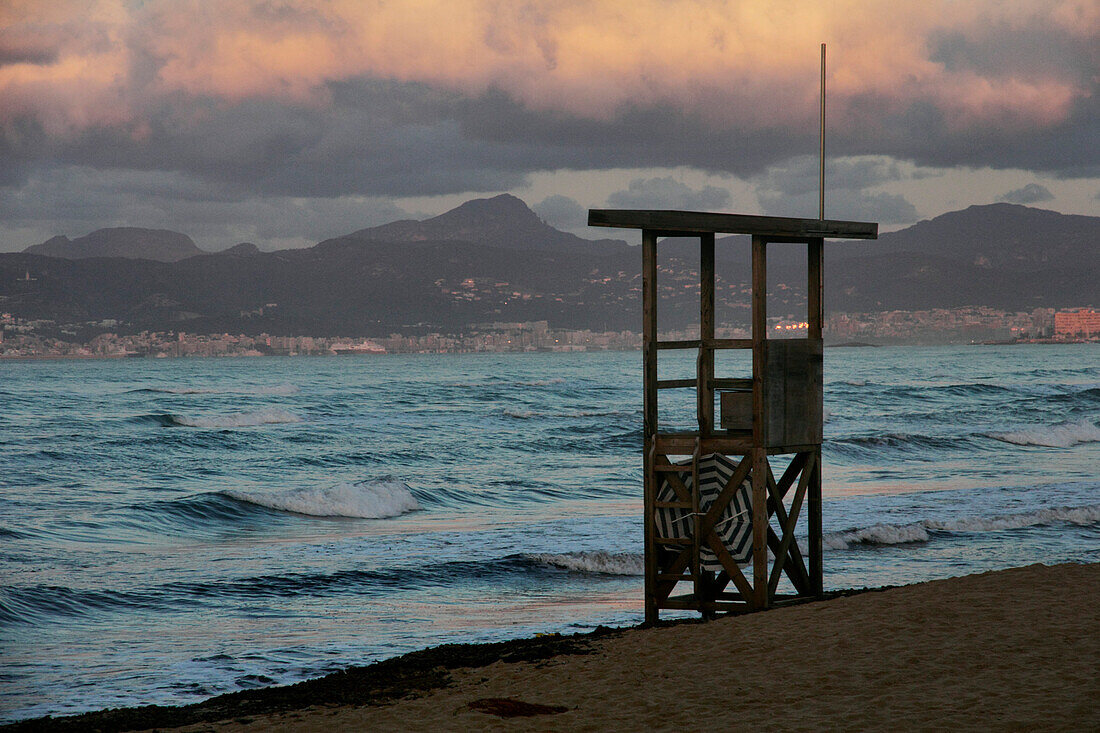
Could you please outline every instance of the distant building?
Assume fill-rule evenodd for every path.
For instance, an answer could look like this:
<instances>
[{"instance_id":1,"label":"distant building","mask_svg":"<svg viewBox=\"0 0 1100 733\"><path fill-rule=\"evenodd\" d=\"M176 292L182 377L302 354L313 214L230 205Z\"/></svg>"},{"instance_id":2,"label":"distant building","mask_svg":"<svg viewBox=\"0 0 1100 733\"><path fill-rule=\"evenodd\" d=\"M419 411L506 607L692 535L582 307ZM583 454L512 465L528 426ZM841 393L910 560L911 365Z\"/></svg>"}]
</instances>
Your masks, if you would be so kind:
<instances>
[{"instance_id":1,"label":"distant building","mask_svg":"<svg viewBox=\"0 0 1100 733\"><path fill-rule=\"evenodd\" d=\"M1054 326L1055 338L1060 340L1085 338L1100 337L1100 311L1083 308L1056 312L1054 316Z\"/></svg>"}]
</instances>

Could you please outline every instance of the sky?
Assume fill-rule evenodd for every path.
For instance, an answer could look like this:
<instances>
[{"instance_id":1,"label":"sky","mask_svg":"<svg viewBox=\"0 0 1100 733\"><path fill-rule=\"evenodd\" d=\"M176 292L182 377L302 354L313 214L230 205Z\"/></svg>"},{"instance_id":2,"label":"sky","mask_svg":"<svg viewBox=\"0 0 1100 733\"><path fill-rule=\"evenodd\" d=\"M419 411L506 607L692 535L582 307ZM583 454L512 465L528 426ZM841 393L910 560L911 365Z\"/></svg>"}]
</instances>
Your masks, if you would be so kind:
<instances>
[{"instance_id":1,"label":"sky","mask_svg":"<svg viewBox=\"0 0 1100 733\"><path fill-rule=\"evenodd\" d=\"M1075 214L1100 215L1100 3L1095 0L751 0L0 0L0 251L16 251L59 234L76 237L106 226L138 226L182 231L210 251L248 240L267 250L301 246L392 220L436 215L472 198L512 192L556 227L594 238L616 233L584 227L587 208L662 208L816 217L820 42L828 45L826 216L879 222L886 231L971 205L1008 201Z\"/></svg>"}]
</instances>

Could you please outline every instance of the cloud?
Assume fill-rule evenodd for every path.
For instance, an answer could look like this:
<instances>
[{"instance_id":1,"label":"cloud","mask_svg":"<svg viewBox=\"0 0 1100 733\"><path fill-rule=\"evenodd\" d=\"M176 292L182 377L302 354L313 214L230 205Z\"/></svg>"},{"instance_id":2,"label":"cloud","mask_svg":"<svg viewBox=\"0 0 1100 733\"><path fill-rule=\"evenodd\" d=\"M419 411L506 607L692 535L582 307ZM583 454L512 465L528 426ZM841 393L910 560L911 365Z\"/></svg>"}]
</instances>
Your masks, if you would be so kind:
<instances>
[{"instance_id":1,"label":"cloud","mask_svg":"<svg viewBox=\"0 0 1100 733\"><path fill-rule=\"evenodd\" d=\"M908 224L920 219L916 209L903 195L874 189L879 186L929 174L929 171L904 167L895 160L879 156L829 159L826 166L826 217L835 219L876 221L886 224ZM770 167L763 173L753 179L761 207L767 214L780 216L815 217L819 210L819 162L813 156L798 156Z\"/></svg>"},{"instance_id":2,"label":"cloud","mask_svg":"<svg viewBox=\"0 0 1100 733\"><path fill-rule=\"evenodd\" d=\"M858 190L911 177L913 172L903 172L898 161L886 156L861 156L839 159L827 159L826 164L826 185L829 190L848 189ZM796 156L768 168L757 180L759 186L787 195L796 195L819 191L819 159L815 156Z\"/></svg>"},{"instance_id":3,"label":"cloud","mask_svg":"<svg viewBox=\"0 0 1100 733\"><path fill-rule=\"evenodd\" d=\"M830 201L900 219L916 215L906 199L884 189L900 167L912 179L915 166L1019 169L1069 178L1100 176L1100 9L1090 0L988 0L885 3L868 0L729 2L722 0L534 0L520 4L488 0L401 0L367 5L359 0L144 0L7 0L0 8L0 197L29 197L55 171L95 171L109 181L141 174L150 186L173 190L184 180L183 202L211 197L208 213L253 211L241 202L345 202L504 191L519 188L536 171L685 168L758 181L762 203L777 209L813 196L817 179L789 161L817 149L818 41L829 42L828 151L835 161L830 169ZM650 182L614 195L640 204L715 209L729 205L721 189L681 191ZM80 207L82 220L114 221L121 196L82 195L72 187L54 192L59 212Z\"/></svg>"},{"instance_id":4,"label":"cloud","mask_svg":"<svg viewBox=\"0 0 1100 733\"><path fill-rule=\"evenodd\" d=\"M387 199L353 196L314 198L282 196L256 197L232 186L214 186L190 176L131 170L105 172L85 167L65 167L37 173L21 190L0 192L0 251L17 251L60 233L75 237L106 226L134 226L169 229L189 234L202 248L214 251L248 240L265 249L308 246L326 238L343 235L356 230L415 216Z\"/></svg>"},{"instance_id":5,"label":"cloud","mask_svg":"<svg viewBox=\"0 0 1100 733\"><path fill-rule=\"evenodd\" d=\"M998 200L1004 202L1019 204L1030 204L1044 202L1053 200L1054 196L1045 186L1035 183L1029 183L1021 188L1010 191L1002 195Z\"/></svg>"},{"instance_id":6,"label":"cloud","mask_svg":"<svg viewBox=\"0 0 1100 733\"><path fill-rule=\"evenodd\" d=\"M586 226L587 216L587 210L574 199L563 195L552 195L531 207L546 223L558 229L571 230Z\"/></svg>"},{"instance_id":7,"label":"cloud","mask_svg":"<svg viewBox=\"0 0 1100 733\"><path fill-rule=\"evenodd\" d=\"M499 92L526 110L618 126L640 109L692 113L710 130L749 135L780 129L792 140L813 133L817 123L817 41L833 40L829 111L838 130L859 129L860 135L842 135L845 145L863 144L862 152L886 153L892 127L926 109L944 136L953 139L979 128L1009 128L1018 135L1065 124L1096 90L1098 14L1080 0L1039 0L905 3L839 0L826 4L797 0L762 3L638 0L625 10L620 1L501 3L492 0L397 2L367 6L356 0L264 0L212 4L203 0L153 0L139 4L100 0L84 13L77 3L58 1L59 12L38 14L38 4L25 3L8 12L8 35L37 34L37 47L56 59L52 63L0 65L0 91L9 102L0 113L3 122L30 116L59 137L104 124L141 136L149 113L168 101L210 100L230 105L257 99L324 109L332 103L332 85L368 79L423 85L471 99Z\"/></svg>"},{"instance_id":8,"label":"cloud","mask_svg":"<svg viewBox=\"0 0 1100 733\"><path fill-rule=\"evenodd\" d=\"M728 190L709 185L695 189L669 176L644 179L638 178L632 180L627 189L615 192L608 196L607 203L612 207L632 209L669 209L714 211L724 209L731 204L731 196Z\"/></svg>"}]
</instances>

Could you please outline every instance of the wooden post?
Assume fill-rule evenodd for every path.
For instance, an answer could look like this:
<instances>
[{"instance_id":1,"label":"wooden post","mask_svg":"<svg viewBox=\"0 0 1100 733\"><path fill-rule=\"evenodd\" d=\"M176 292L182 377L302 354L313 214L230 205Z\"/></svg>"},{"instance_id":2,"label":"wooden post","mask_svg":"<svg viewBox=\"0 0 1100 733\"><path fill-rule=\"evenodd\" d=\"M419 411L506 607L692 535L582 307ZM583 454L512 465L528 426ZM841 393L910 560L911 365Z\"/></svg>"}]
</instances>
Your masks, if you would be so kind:
<instances>
[{"instance_id":1,"label":"wooden post","mask_svg":"<svg viewBox=\"0 0 1100 733\"><path fill-rule=\"evenodd\" d=\"M808 256L807 299L808 331L806 336L810 339L823 339L823 239L818 238L810 241L807 246Z\"/></svg>"},{"instance_id":2,"label":"wooden post","mask_svg":"<svg viewBox=\"0 0 1100 733\"><path fill-rule=\"evenodd\" d=\"M765 380L767 368L767 331L766 308L767 283L766 262L766 238L755 234L752 239L752 314L753 372L752 503L753 525L753 607L759 609L766 608L768 603L767 530L769 525L766 504L768 467L766 447L767 439Z\"/></svg>"},{"instance_id":3,"label":"wooden post","mask_svg":"<svg viewBox=\"0 0 1100 733\"><path fill-rule=\"evenodd\" d=\"M823 571L822 556L823 550L822 527L822 482L821 449L819 444L813 452L813 465L808 489L807 516L807 552L809 559L810 592L820 598L823 594ZM808 339L823 340L823 239L817 238L808 243L808 275L807 282L808 304ZM807 406L820 414L823 409L822 404Z\"/></svg>"},{"instance_id":4,"label":"wooden post","mask_svg":"<svg viewBox=\"0 0 1100 733\"><path fill-rule=\"evenodd\" d=\"M652 230L642 230L643 280L643 347L644 475L644 489L645 617L647 624L658 621L656 593L657 569L657 550L654 540L655 508L657 485L654 469L658 415L657 402L657 283L656 252L657 236Z\"/></svg>"},{"instance_id":5,"label":"wooden post","mask_svg":"<svg viewBox=\"0 0 1100 733\"><path fill-rule=\"evenodd\" d=\"M714 395L712 383L714 375L714 351L713 344L715 328L715 233L705 233L700 235L700 344L697 368L697 409L699 429L701 437L708 437L712 434L714 426Z\"/></svg>"},{"instance_id":6,"label":"wooden post","mask_svg":"<svg viewBox=\"0 0 1100 733\"><path fill-rule=\"evenodd\" d=\"M822 530L822 509L821 450L819 445L813 452L813 463L808 490L808 541L810 593L818 597L823 597Z\"/></svg>"}]
</instances>

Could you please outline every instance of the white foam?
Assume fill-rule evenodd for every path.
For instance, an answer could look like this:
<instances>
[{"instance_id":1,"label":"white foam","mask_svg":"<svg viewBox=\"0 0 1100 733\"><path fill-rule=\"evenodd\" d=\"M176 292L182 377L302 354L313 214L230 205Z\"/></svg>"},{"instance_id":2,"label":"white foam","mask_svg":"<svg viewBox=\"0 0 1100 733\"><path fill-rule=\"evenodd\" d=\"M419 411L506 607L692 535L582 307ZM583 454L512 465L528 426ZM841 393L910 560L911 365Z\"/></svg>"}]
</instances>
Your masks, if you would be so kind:
<instances>
[{"instance_id":1,"label":"white foam","mask_svg":"<svg viewBox=\"0 0 1100 733\"><path fill-rule=\"evenodd\" d=\"M930 540L926 529L919 524L898 525L877 524L869 527L839 532L826 533L822 538L823 546L828 549L846 549L853 545L869 544L880 545L890 545L911 542L920 542Z\"/></svg>"},{"instance_id":2,"label":"white foam","mask_svg":"<svg viewBox=\"0 0 1100 733\"><path fill-rule=\"evenodd\" d=\"M1058 507L1041 509L1031 512L983 517L965 517L948 521L929 520L903 525L878 524L869 527L829 533L823 535L823 545L829 549L846 549L854 545L889 545L913 542L925 542L931 539L929 532L976 532L1010 530L1063 522L1084 526L1100 523L1100 504L1075 507Z\"/></svg>"},{"instance_id":3,"label":"white foam","mask_svg":"<svg viewBox=\"0 0 1100 733\"><path fill-rule=\"evenodd\" d=\"M988 433L987 437L1018 445L1031 445L1049 447L1068 448L1081 443L1100 442L1100 428L1087 419L1083 419L1076 422L1052 426L1047 426L1000 433Z\"/></svg>"},{"instance_id":4,"label":"white foam","mask_svg":"<svg viewBox=\"0 0 1100 733\"><path fill-rule=\"evenodd\" d=\"M392 517L420 509L419 505L407 484L392 478L382 478L359 482L342 482L327 488L301 488L279 493L246 492L230 490L223 493L235 499L278 510L314 516L365 518L372 519Z\"/></svg>"},{"instance_id":5,"label":"white foam","mask_svg":"<svg viewBox=\"0 0 1100 733\"><path fill-rule=\"evenodd\" d=\"M590 552L572 552L560 554L549 554L543 553L526 555L533 561L571 571L617 575L644 576L644 556L636 553L611 553L603 551L592 551Z\"/></svg>"},{"instance_id":6,"label":"white foam","mask_svg":"<svg viewBox=\"0 0 1100 733\"><path fill-rule=\"evenodd\" d=\"M529 381L524 381L518 382L518 385L523 386L548 386L565 383L565 378L550 378L552 379Z\"/></svg>"},{"instance_id":7,"label":"white foam","mask_svg":"<svg viewBox=\"0 0 1100 733\"><path fill-rule=\"evenodd\" d=\"M198 417L174 416L174 420L181 425L193 427L208 428L226 428L255 426L267 424L297 423L302 421L301 417L282 409L272 408L230 415L213 417Z\"/></svg>"},{"instance_id":8,"label":"white foam","mask_svg":"<svg viewBox=\"0 0 1100 733\"><path fill-rule=\"evenodd\" d=\"M1078 525L1087 525L1100 523L1100 504L1075 507L1062 507L1041 509L1034 512L988 517L964 518L942 522L927 521L923 523L932 530L968 532L1004 530L1051 524L1057 522L1066 522Z\"/></svg>"}]
</instances>

